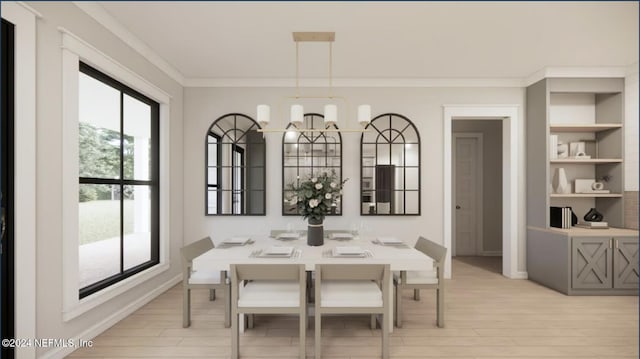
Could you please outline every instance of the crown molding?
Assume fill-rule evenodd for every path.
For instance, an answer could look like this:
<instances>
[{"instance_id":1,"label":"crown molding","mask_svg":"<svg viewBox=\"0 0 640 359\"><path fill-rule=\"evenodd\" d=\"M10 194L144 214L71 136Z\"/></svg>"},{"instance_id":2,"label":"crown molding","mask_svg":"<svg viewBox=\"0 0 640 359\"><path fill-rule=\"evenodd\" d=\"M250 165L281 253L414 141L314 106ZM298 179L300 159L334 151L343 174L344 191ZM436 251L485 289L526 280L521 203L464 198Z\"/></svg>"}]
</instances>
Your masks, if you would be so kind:
<instances>
[{"instance_id":1,"label":"crown molding","mask_svg":"<svg viewBox=\"0 0 640 359\"><path fill-rule=\"evenodd\" d=\"M94 2L75 1L72 3L107 29L163 72L168 76L184 87L185 79L183 74L161 57L147 45L119 22L98 4Z\"/></svg>"},{"instance_id":2,"label":"crown molding","mask_svg":"<svg viewBox=\"0 0 640 359\"><path fill-rule=\"evenodd\" d=\"M618 67L546 67L536 72L524 80L523 86L526 87L535 83L545 78L624 78L628 71L628 67L620 66Z\"/></svg>"},{"instance_id":3,"label":"crown molding","mask_svg":"<svg viewBox=\"0 0 640 359\"><path fill-rule=\"evenodd\" d=\"M493 79L487 78L333 78L333 88L348 87L406 87L410 88L447 87L522 87L522 79L516 78ZM295 78L185 78L184 87L296 87ZM305 79L300 79L299 87L328 87L328 80L325 78L309 78Z\"/></svg>"},{"instance_id":4,"label":"crown molding","mask_svg":"<svg viewBox=\"0 0 640 359\"><path fill-rule=\"evenodd\" d=\"M26 4L27 3L20 1L15 2L15 3L21 6L33 14L38 19L39 19L43 18L42 14L30 6Z\"/></svg>"}]
</instances>

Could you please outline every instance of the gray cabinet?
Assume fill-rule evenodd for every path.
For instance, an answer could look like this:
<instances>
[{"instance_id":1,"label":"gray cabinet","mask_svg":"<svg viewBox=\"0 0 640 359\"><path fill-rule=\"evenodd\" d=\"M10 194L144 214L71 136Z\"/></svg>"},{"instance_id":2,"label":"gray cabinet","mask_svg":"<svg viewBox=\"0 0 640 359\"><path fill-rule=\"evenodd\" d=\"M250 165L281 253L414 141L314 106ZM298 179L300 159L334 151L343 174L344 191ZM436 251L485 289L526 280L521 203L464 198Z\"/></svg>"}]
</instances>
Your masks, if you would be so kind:
<instances>
[{"instance_id":1,"label":"gray cabinet","mask_svg":"<svg viewBox=\"0 0 640 359\"><path fill-rule=\"evenodd\" d=\"M579 228L563 229L528 227L527 232L527 270L529 279L568 295L638 295L639 284L638 253L638 231L634 230L613 228L596 230Z\"/></svg>"},{"instance_id":2,"label":"gray cabinet","mask_svg":"<svg viewBox=\"0 0 640 359\"><path fill-rule=\"evenodd\" d=\"M639 272L638 265L639 261L638 252L639 247L638 238L614 238L613 259L613 284L614 288L627 289L639 289Z\"/></svg>"},{"instance_id":3,"label":"gray cabinet","mask_svg":"<svg viewBox=\"0 0 640 359\"><path fill-rule=\"evenodd\" d=\"M572 290L599 289L638 289L639 278L638 269L638 237L571 237L571 286Z\"/></svg>"},{"instance_id":4,"label":"gray cabinet","mask_svg":"<svg viewBox=\"0 0 640 359\"><path fill-rule=\"evenodd\" d=\"M572 265L571 278L573 289L603 289L612 287L613 280L612 269L613 271L611 238L601 237L572 237L571 261Z\"/></svg>"}]
</instances>

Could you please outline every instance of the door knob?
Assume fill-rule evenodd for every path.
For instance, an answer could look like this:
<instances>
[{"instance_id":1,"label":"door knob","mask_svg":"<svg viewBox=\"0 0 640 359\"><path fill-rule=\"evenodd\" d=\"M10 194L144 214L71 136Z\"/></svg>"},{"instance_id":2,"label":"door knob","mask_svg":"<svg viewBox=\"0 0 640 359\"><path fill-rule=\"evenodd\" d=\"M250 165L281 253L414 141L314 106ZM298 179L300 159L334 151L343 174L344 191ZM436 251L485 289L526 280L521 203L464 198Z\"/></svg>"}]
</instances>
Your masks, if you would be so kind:
<instances>
[{"instance_id":1,"label":"door knob","mask_svg":"<svg viewBox=\"0 0 640 359\"><path fill-rule=\"evenodd\" d=\"M454 208L459 209L462 208L458 205L455 205L457 206Z\"/></svg>"}]
</instances>

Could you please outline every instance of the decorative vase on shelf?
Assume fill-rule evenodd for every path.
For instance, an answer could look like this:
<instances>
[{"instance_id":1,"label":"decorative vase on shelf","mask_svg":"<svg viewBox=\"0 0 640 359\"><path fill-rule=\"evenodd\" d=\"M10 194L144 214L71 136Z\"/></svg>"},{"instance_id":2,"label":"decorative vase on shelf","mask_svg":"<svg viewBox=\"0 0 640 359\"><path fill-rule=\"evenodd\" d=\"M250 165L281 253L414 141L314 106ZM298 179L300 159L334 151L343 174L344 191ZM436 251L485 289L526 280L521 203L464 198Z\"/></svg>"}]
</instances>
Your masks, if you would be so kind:
<instances>
[{"instance_id":1,"label":"decorative vase on shelf","mask_svg":"<svg viewBox=\"0 0 640 359\"><path fill-rule=\"evenodd\" d=\"M323 229L323 219L316 219L309 217L308 221L307 244L310 246L319 246L323 245L324 239L323 241L324 236Z\"/></svg>"},{"instance_id":2,"label":"decorative vase on shelf","mask_svg":"<svg viewBox=\"0 0 640 359\"><path fill-rule=\"evenodd\" d=\"M603 219L603 215L594 208L591 208L583 217L585 221L592 222L601 222Z\"/></svg>"},{"instance_id":3,"label":"decorative vase on shelf","mask_svg":"<svg viewBox=\"0 0 640 359\"><path fill-rule=\"evenodd\" d=\"M568 182L564 168L557 168L554 174L552 182L554 193L559 194L568 194L571 192L569 183Z\"/></svg>"}]
</instances>

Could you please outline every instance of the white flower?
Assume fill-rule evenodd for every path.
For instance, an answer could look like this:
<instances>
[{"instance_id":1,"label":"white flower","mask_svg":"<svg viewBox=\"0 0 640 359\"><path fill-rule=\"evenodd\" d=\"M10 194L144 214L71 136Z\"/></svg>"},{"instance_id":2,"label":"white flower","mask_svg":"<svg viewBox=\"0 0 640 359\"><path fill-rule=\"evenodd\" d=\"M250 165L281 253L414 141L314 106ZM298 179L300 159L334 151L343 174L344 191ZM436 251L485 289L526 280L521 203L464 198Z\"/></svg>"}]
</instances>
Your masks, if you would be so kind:
<instances>
[{"instance_id":1,"label":"white flower","mask_svg":"<svg viewBox=\"0 0 640 359\"><path fill-rule=\"evenodd\" d=\"M313 199L309 200L309 206L310 208L314 208L318 206L319 202L317 199Z\"/></svg>"},{"instance_id":2,"label":"white flower","mask_svg":"<svg viewBox=\"0 0 640 359\"><path fill-rule=\"evenodd\" d=\"M327 199L331 199L331 195L332 194L328 193L326 194L325 195L326 200Z\"/></svg>"},{"instance_id":3,"label":"white flower","mask_svg":"<svg viewBox=\"0 0 640 359\"><path fill-rule=\"evenodd\" d=\"M313 177L312 179L311 177L311 181L312 183L316 183L317 182L317 178L315 177Z\"/></svg>"},{"instance_id":4,"label":"white flower","mask_svg":"<svg viewBox=\"0 0 640 359\"><path fill-rule=\"evenodd\" d=\"M298 200L297 196L295 196L291 198L290 201L291 204L295 204L299 201Z\"/></svg>"},{"instance_id":5,"label":"white flower","mask_svg":"<svg viewBox=\"0 0 640 359\"><path fill-rule=\"evenodd\" d=\"M316 183L315 188L318 189L318 190L323 188L323 185L320 183Z\"/></svg>"},{"instance_id":6,"label":"white flower","mask_svg":"<svg viewBox=\"0 0 640 359\"><path fill-rule=\"evenodd\" d=\"M330 185L331 188L336 188L337 184L335 182L331 182Z\"/></svg>"}]
</instances>

